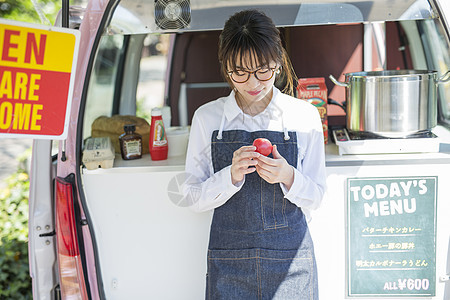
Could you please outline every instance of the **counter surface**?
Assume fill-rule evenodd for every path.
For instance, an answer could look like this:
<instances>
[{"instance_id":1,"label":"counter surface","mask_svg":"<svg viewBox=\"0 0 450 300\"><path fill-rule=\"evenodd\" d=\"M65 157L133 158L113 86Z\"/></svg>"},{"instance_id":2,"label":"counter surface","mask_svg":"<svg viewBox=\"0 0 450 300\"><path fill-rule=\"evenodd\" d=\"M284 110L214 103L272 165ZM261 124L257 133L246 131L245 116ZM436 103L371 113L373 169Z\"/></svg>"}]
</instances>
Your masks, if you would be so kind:
<instances>
[{"instance_id":1,"label":"counter surface","mask_svg":"<svg viewBox=\"0 0 450 300\"><path fill-rule=\"evenodd\" d=\"M439 136L440 142L439 152L433 153L409 153L387 154L377 154L347 155L339 155L338 145L330 143L325 146L326 160L326 167L333 167L355 166L370 165L404 165L427 164L446 164L450 163L450 131L442 126L438 126L432 131ZM116 154L113 168L109 169L104 169L88 170L83 167L83 174L90 174L112 173L133 172L137 173L148 172L184 171L185 155L172 157L166 160L160 161L153 161L148 153L140 159L126 161L121 158L120 154Z\"/></svg>"}]
</instances>

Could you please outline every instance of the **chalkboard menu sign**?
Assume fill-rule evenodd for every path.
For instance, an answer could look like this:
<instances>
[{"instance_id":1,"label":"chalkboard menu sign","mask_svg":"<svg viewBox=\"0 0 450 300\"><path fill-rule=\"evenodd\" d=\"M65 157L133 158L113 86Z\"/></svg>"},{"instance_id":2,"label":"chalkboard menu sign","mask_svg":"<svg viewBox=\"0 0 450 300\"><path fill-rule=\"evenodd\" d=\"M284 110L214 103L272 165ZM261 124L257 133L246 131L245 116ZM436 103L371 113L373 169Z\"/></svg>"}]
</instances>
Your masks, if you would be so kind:
<instances>
[{"instance_id":1,"label":"chalkboard menu sign","mask_svg":"<svg viewBox=\"0 0 450 300\"><path fill-rule=\"evenodd\" d=\"M347 270L348 296L353 297L377 296L392 297L414 297L435 296L436 284L436 213L437 177L388 177L384 178L347 178Z\"/></svg>"}]
</instances>

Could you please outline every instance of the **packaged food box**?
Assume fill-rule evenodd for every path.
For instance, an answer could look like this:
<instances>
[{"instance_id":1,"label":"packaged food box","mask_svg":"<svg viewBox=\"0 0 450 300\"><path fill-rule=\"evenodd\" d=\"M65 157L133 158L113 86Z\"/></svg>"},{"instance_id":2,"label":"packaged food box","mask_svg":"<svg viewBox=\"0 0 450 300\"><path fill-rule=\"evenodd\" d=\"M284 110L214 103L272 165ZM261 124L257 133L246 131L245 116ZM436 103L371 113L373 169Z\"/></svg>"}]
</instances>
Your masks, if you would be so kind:
<instances>
[{"instance_id":1,"label":"packaged food box","mask_svg":"<svg viewBox=\"0 0 450 300\"><path fill-rule=\"evenodd\" d=\"M320 114L324 135L324 141L326 145L328 142L328 131L327 108L327 88L325 82L325 78L321 77L315 78L301 78L298 80L297 91L297 98L307 101L316 106Z\"/></svg>"},{"instance_id":2,"label":"packaged food box","mask_svg":"<svg viewBox=\"0 0 450 300\"><path fill-rule=\"evenodd\" d=\"M110 117L105 116L101 116L94 120L91 126L91 137L110 137L112 145L113 145L116 153L121 153L119 140L119 136L124 132L124 125L135 125L136 129L135 132L142 136L142 154L149 154L149 145L150 125L145 119L131 115L114 115Z\"/></svg>"},{"instance_id":3,"label":"packaged food box","mask_svg":"<svg viewBox=\"0 0 450 300\"><path fill-rule=\"evenodd\" d=\"M82 157L82 161L85 166L88 170L92 170L96 169L100 167L105 169L112 168L113 166L115 155L115 151L113 146L109 137L100 137L96 138L89 138L86 140L84 149Z\"/></svg>"}]
</instances>

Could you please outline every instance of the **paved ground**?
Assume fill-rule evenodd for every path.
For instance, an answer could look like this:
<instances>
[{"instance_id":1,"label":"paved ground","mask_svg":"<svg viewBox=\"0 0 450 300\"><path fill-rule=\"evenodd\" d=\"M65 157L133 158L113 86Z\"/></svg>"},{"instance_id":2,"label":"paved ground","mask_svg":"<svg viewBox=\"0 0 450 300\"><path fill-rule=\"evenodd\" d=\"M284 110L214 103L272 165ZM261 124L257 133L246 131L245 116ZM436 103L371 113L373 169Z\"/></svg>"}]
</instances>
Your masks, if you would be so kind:
<instances>
[{"instance_id":1,"label":"paved ground","mask_svg":"<svg viewBox=\"0 0 450 300\"><path fill-rule=\"evenodd\" d=\"M0 188L5 186L4 180L11 174L17 170L18 164L17 157L23 154L26 150L32 146L32 139L18 139L4 138L0 138Z\"/></svg>"}]
</instances>

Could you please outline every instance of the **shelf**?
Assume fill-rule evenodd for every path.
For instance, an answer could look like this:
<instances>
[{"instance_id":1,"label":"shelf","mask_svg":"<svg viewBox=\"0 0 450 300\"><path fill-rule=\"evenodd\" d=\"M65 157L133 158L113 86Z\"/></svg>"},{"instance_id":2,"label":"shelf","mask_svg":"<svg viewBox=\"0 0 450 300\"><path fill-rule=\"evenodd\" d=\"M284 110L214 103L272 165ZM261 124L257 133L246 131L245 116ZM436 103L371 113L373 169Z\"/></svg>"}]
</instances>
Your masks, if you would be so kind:
<instances>
[{"instance_id":1,"label":"shelf","mask_svg":"<svg viewBox=\"0 0 450 300\"><path fill-rule=\"evenodd\" d=\"M144 154L141 159L129 160L122 160L121 155L116 153L113 168L107 169L103 169L101 168L93 170L87 170L86 168L82 168L82 174L93 174L114 173L135 172L133 173L146 172L156 172L179 171L184 171L185 161L185 155L174 157L170 157L166 160L156 161L151 160L150 154Z\"/></svg>"},{"instance_id":2,"label":"shelf","mask_svg":"<svg viewBox=\"0 0 450 300\"><path fill-rule=\"evenodd\" d=\"M326 162L327 167L359 166L366 165L394 165L417 164L450 164L450 131L445 128L438 126L432 131L440 137L440 151L436 153L410 153L388 154L372 154L350 155L339 155L338 147L333 142L325 146ZM148 153L140 159L126 161L121 158L120 154L116 154L113 168L105 169L88 170L83 167L82 174L126 173L127 172L139 173L146 172L182 172L185 168L185 155L175 157L171 157L166 160L160 161L153 161Z\"/></svg>"}]
</instances>

